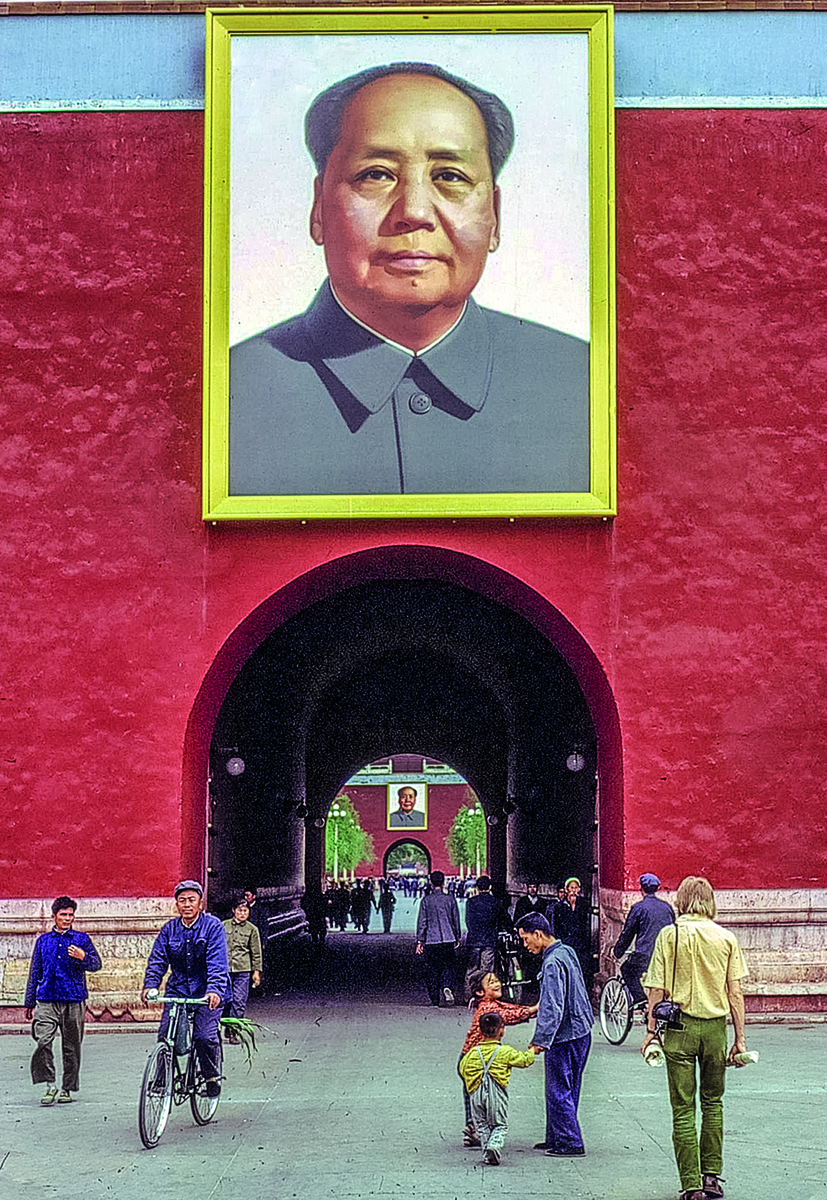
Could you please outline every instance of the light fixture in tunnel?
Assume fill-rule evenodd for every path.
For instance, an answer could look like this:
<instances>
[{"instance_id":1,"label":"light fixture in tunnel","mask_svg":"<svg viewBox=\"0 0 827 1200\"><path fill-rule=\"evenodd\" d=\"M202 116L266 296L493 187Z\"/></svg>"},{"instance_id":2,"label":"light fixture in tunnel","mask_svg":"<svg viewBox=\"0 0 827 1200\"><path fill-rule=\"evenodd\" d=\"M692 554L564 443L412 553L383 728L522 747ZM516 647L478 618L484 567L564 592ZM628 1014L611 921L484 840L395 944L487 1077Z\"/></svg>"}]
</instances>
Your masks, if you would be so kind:
<instances>
[{"instance_id":1,"label":"light fixture in tunnel","mask_svg":"<svg viewBox=\"0 0 827 1200\"><path fill-rule=\"evenodd\" d=\"M585 758L581 750L575 748L568 756L566 760L567 769L572 772L579 772L583 770L585 766Z\"/></svg>"},{"instance_id":2,"label":"light fixture in tunnel","mask_svg":"<svg viewBox=\"0 0 827 1200\"><path fill-rule=\"evenodd\" d=\"M296 815L298 818L303 819L308 816L308 810L306 805L301 804L296 807Z\"/></svg>"},{"instance_id":3,"label":"light fixture in tunnel","mask_svg":"<svg viewBox=\"0 0 827 1200\"><path fill-rule=\"evenodd\" d=\"M245 762L240 756L234 756L226 761L226 771L232 776L237 777L244 773L245 769Z\"/></svg>"}]
</instances>

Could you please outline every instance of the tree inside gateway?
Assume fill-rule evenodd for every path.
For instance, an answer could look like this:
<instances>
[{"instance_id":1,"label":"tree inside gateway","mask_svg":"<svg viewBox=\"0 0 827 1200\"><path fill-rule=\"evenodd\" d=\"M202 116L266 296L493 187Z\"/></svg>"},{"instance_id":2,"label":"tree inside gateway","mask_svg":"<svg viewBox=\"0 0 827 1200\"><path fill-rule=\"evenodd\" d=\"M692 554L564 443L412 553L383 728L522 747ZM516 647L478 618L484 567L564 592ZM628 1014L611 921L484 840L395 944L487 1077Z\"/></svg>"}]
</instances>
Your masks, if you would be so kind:
<instances>
[{"instance_id":1,"label":"tree inside gateway","mask_svg":"<svg viewBox=\"0 0 827 1200\"><path fill-rule=\"evenodd\" d=\"M336 878L346 872L354 871L363 864L369 867L376 859L373 837L361 828L359 814L346 794L341 794L332 802L325 829L325 872Z\"/></svg>"}]
</instances>

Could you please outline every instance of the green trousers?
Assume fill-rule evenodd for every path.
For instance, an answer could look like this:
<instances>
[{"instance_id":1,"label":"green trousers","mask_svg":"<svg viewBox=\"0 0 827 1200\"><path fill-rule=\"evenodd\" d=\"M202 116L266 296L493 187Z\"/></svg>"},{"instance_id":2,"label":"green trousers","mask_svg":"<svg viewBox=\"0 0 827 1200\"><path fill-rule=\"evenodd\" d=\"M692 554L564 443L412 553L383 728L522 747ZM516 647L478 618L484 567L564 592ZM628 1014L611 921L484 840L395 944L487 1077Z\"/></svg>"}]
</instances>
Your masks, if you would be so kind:
<instances>
[{"instance_id":1,"label":"green trousers","mask_svg":"<svg viewBox=\"0 0 827 1200\"><path fill-rule=\"evenodd\" d=\"M725 1087L726 1052L727 1037L725 1017L702 1019L683 1014L683 1030L666 1029L663 1039L673 1123L673 1144L682 1191L701 1190L702 1174L721 1175L723 1167L723 1095ZM701 1127L699 1138L696 1129L696 1092L700 1099Z\"/></svg>"}]
</instances>

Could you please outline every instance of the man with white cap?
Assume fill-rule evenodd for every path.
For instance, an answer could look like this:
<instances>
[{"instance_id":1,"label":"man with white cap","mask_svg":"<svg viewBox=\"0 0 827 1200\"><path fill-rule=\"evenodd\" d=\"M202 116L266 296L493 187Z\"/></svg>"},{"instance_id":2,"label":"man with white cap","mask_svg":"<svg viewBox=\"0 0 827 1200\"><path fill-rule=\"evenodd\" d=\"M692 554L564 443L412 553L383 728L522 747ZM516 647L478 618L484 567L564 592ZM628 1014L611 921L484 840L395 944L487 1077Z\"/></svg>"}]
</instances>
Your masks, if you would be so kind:
<instances>
[{"instance_id":1,"label":"man with white cap","mask_svg":"<svg viewBox=\"0 0 827 1200\"><path fill-rule=\"evenodd\" d=\"M620 935L613 949L614 958L620 960L634 941L636 947L621 964L620 971L636 1005L647 1007L647 997L641 983L641 977L648 967L657 936L661 929L675 922L675 915L671 905L655 896L661 885L658 877L652 873L645 873L640 876L639 883L643 898L631 907Z\"/></svg>"},{"instance_id":2,"label":"man with white cap","mask_svg":"<svg viewBox=\"0 0 827 1200\"><path fill-rule=\"evenodd\" d=\"M197 880L183 880L175 887L174 894L178 916L170 920L161 928L150 953L143 983L142 999L146 1004L148 991L158 988L168 969L170 974L165 991L166 996L207 999L207 1005L194 1009L193 1042L205 1081L207 1096L218 1096L220 1092L220 1046L218 1029L224 1003L230 997L227 943L223 924L216 916L202 911L203 888ZM168 1021L168 1014L165 1010L159 1032L163 1032Z\"/></svg>"}]
</instances>

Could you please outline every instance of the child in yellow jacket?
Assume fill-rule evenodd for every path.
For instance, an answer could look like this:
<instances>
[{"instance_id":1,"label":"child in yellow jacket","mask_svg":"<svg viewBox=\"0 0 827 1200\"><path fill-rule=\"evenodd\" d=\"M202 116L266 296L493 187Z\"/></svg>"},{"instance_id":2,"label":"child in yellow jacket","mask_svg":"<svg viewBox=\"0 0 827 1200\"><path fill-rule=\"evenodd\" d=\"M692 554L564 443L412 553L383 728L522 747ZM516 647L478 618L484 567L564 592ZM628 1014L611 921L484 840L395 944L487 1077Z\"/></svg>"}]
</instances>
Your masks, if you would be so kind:
<instances>
[{"instance_id":1,"label":"child in yellow jacket","mask_svg":"<svg viewBox=\"0 0 827 1200\"><path fill-rule=\"evenodd\" d=\"M506 1023L497 1012L486 1012L479 1017L479 1027L484 1040L466 1053L460 1061L459 1069L469 1095L473 1121L483 1149L483 1161L489 1165L499 1165L501 1153L507 1131L508 1103L507 1087L513 1067L530 1067L535 1059L533 1051L522 1052L501 1043Z\"/></svg>"}]
</instances>

